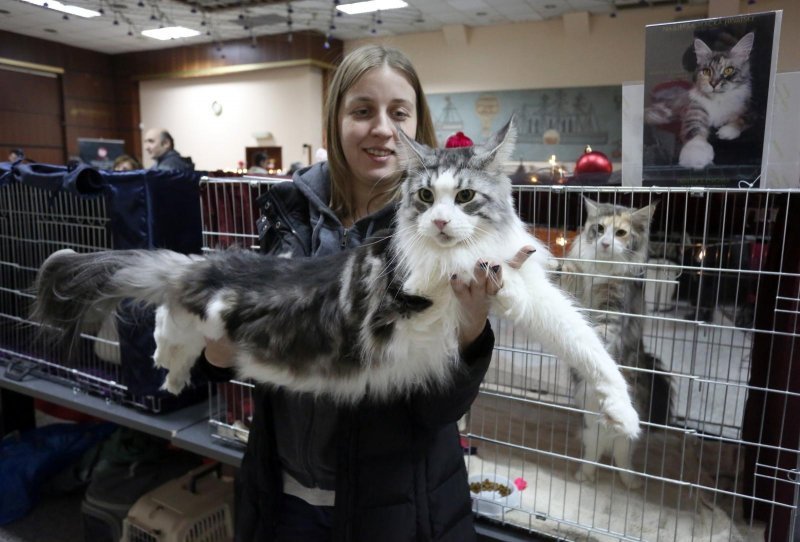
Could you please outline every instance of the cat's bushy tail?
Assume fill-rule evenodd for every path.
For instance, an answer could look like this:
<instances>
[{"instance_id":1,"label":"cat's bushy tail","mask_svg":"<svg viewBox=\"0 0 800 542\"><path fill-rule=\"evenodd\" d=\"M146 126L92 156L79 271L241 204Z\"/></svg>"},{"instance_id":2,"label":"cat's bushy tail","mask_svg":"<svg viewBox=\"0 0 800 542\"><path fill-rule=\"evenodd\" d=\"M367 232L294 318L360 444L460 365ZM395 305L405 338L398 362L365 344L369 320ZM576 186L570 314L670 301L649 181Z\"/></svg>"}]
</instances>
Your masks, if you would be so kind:
<instances>
[{"instance_id":1,"label":"cat's bushy tail","mask_svg":"<svg viewBox=\"0 0 800 542\"><path fill-rule=\"evenodd\" d=\"M41 324L41 331L45 336L55 337L57 343L71 352L76 346L86 317L101 318L112 312L123 299L130 298L137 302L149 305L163 304L172 286L177 283L193 257L166 250L123 250L98 252L82 254L66 249L55 252L43 263L38 272L35 284L35 298L31 318Z\"/></svg>"}]
</instances>

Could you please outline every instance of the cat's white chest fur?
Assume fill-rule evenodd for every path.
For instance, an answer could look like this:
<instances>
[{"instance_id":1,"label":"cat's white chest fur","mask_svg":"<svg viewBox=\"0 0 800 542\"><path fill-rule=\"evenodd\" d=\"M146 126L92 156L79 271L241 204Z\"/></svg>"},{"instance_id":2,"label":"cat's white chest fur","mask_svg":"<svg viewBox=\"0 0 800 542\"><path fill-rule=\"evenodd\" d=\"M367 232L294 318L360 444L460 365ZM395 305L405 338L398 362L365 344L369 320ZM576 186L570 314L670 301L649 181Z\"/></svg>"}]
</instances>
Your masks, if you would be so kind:
<instances>
[{"instance_id":1,"label":"cat's white chest fur","mask_svg":"<svg viewBox=\"0 0 800 542\"><path fill-rule=\"evenodd\" d=\"M742 115L746 109L751 93L749 86L744 85L723 93L717 94L706 95L692 88L691 97L704 108L709 117L709 123L711 127L718 128L734 120Z\"/></svg>"}]
</instances>

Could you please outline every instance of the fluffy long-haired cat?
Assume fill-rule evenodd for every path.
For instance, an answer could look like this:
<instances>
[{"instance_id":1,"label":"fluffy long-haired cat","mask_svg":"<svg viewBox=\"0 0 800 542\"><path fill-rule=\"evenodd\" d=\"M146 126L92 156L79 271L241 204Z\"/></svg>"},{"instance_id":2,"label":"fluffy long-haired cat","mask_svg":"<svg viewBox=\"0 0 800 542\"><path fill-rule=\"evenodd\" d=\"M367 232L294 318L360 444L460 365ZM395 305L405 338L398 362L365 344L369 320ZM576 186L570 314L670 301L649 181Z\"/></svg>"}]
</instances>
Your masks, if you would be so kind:
<instances>
[{"instance_id":1,"label":"fluffy long-haired cat","mask_svg":"<svg viewBox=\"0 0 800 542\"><path fill-rule=\"evenodd\" d=\"M284 259L247 252L224 251L197 258L168 251L117 251L83 254L60 251L51 256L39 270L34 317L43 323L63 329L65 336L74 341L84 314L93 310L108 311L126 297L157 306L155 364L169 368L165 389L177 393L187 381L189 370L204 346L204 337L215 339L227 334L239 349L236 363L240 376L293 389L329 395L342 402L353 402L367 395L379 399L446 384L457 367L460 306L450 286L451 276L472 277L478 258L501 263L504 285L493 299L493 310L532 330L544 345L573 367L594 390L603 417L620 433L632 438L639 434L639 418L631 403L627 383L595 332L566 295L548 280L543 264L547 259L546 249L532 237L514 212L510 181L501 168L513 149L515 131L511 121L483 146L452 149L430 149L399 133L398 152L406 172L393 235L372 240L361 247L322 259ZM518 270L507 264L524 245L533 245L538 251Z\"/></svg>"},{"instance_id":2,"label":"fluffy long-haired cat","mask_svg":"<svg viewBox=\"0 0 800 542\"><path fill-rule=\"evenodd\" d=\"M748 127L751 105L752 84L750 65L750 55L754 40L754 32L744 35L730 50L714 51L700 39L694 38L693 47L697 62L693 75L693 86L687 91L680 89L672 89L662 95L655 95L652 105L645 109L645 121L650 124L661 125L681 120L680 138L683 143L679 157L679 164L687 168L702 169L713 163L714 149L708 140L712 130L716 130L717 138L725 140L734 140Z\"/></svg>"},{"instance_id":3,"label":"fluffy long-haired cat","mask_svg":"<svg viewBox=\"0 0 800 542\"><path fill-rule=\"evenodd\" d=\"M640 419L665 426L668 422L670 410L670 379L657 371L663 371L660 361L645 351L641 316L644 312L643 284L641 280L648 255L649 226L656 203L637 209L597 202L584 198L586 213L585 223L580 236L574 240L563 266L562 282L590 312L589 318L612 357L628 369L622 372L629 384ZM623 469L631 469L632 442L607 429L592 412L596 412L600 401L591 385L579 373L576 377L575 401L584 411L582 435L584 461L576 475L579 480L593 480L596 474L596 464L605 454L611 454L616 465ZM626 471L619 471L623 482L629 487L638 487L641 483L639 478Z\"/></svg>"}]
</instances>

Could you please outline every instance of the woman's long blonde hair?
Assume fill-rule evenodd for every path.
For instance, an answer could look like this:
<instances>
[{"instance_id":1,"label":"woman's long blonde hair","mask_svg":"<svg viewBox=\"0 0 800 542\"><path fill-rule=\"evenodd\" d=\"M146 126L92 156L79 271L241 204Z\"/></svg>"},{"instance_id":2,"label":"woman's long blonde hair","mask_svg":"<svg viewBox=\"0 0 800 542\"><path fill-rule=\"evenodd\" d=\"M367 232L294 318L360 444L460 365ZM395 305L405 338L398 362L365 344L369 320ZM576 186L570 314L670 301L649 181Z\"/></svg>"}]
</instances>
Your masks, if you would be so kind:
<instances>
[{"instance_id":1,"label":"woman's long blonde hair","mask_svg":"<svg viewBox=\"0 0 800 542\"><path fill-rule=\"evenodd\" d=\"M436 147L436 137L428 105L417 74L410 61L400 50L380 45L367 45L354 50L346 56L335 72L328 91L325 107L328 162L331 180L331 207L338 216L356 219L356 211L350 188L352 180L352 174L346 160L340 139L339 112L345 94L367 71L384 66L390 67L403 75L414 90L417 104L416 111L417 124L415 138L418 141L432 147ZM390 200L397 195L402 174L398 172L395 179L386 184L386 189L376 192L374 199L383 199Z\"/></svg>"}]
</instances>

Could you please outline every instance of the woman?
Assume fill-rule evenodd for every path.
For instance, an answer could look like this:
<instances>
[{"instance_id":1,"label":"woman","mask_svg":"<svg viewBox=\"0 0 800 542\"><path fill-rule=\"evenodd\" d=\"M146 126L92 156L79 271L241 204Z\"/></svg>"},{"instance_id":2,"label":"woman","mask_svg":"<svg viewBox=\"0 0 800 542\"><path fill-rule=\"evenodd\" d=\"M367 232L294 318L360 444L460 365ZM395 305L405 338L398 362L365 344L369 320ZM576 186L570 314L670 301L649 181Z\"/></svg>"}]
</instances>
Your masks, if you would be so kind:
<instances>
[{"instance_id":1,"label":"woman","mask_svg":"<svg viewBox=\"0 0 800 542\"><path fill-rule=\"evenodd\" d=\"M488 277L486 267L476 262L474 283L455 278L451 285L471 318L461 330L461 367L450 388L381 404L368 399L354 407L336 407L328 400L261 386L255 393L254 417L239 480L236 540L247 541L469 541L475 537L465 465L455 422L470 408L490 361L495 339L487 321L489 296L496 294L500 276ZM335 73L326 104L326 131L329 159L297 172L294 182L273 186L263 207L266 229L261 238L264 251L317 257L357 246L372 233L392 224L401 174L395 153L397 128L428 145L435 146L435 136L429 110L417 76L408 59L399 51L379 46L367 46L349 53ZM233 353L227 340L208 344L201 366L212 376L227 377Z\"/></svg>"}]
</instances>

